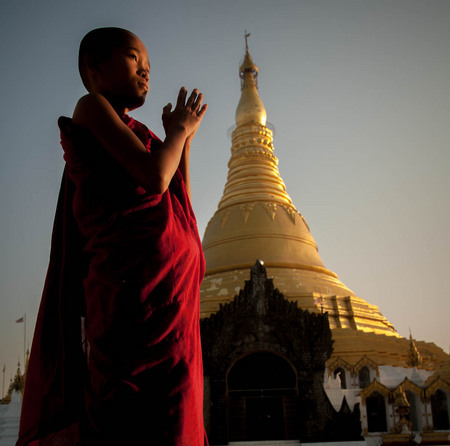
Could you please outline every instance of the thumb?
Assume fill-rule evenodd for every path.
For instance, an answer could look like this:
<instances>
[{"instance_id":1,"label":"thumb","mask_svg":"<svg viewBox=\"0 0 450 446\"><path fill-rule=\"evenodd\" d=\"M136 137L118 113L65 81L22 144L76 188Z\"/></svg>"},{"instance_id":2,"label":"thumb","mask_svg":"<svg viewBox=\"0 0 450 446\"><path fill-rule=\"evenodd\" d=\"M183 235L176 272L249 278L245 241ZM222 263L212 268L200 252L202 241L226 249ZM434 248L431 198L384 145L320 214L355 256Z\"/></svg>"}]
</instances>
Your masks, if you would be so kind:
<instances>
[{"instance_id":1,"label":"thumb","mask_svg":"<svg viewBox=\"0 0 450 446\"><path fill-rule=\"evenodd\" d=\"M165 114L170 112L172 108L172 104L169 102L163 109L163 113Z\"/></svg>"}]
</instances>

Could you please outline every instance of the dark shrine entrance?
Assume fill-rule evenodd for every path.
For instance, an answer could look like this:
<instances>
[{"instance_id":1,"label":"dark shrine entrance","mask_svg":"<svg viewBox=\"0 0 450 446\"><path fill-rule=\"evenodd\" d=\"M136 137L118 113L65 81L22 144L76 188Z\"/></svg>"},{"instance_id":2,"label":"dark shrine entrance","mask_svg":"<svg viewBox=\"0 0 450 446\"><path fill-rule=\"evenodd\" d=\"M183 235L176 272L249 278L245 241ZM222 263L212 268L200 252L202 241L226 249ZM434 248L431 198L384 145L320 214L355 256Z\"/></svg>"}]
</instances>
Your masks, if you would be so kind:
<instances>
[{"instance_id":1,"label":"dark shrine entrance","mask_svg":"<svg viewBox=\"0 0 450 446\"><path fill-rule=\"evenodd\" d=\"M297 425L297 378L293 368L287 360L276 354L268 352L258 352L247 355L236 362L231 368L227 376L228 423L229 437L230 441L276 440L293 439L298 438Z\"/></svg>"},{"instance_id":2,"label":"dark shrine entrance","mask_svg":"<svg viewBox=\"0 0 450 446\"><path fill-rule=\"evenodd\" d=\"M261 262L257 261L250 271L250 278L233 301L223 305L217 313L201 320L202 346L205 382L205 421L211 445L225 445L231 441L298 440L307 443L361 439L359 413L348 412L336 413L326 395L322 385L326 362L332 353L332 341L327 314L313 313L298 308L296 303L288 301L274 286Z\"/></svg>"}]
</instances>

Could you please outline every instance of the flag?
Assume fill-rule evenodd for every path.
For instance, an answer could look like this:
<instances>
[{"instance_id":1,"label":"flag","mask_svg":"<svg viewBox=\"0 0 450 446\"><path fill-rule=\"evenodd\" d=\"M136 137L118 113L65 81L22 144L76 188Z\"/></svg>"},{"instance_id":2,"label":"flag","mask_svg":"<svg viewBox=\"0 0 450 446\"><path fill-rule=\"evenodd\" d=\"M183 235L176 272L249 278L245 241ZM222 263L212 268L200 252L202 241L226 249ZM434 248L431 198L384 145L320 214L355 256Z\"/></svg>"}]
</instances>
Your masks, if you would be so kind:
<instances>
[{"instance_id":1,"label":"flag","mask_svg":"<svg viewBox=\"0 0 450 446\"><path fill-rule=\"evenodd\" d=\"M24 317L23 317L19 318L19 319L14 322L16 323L23 323L24 321Z\"/></svg>"}]
</instances>

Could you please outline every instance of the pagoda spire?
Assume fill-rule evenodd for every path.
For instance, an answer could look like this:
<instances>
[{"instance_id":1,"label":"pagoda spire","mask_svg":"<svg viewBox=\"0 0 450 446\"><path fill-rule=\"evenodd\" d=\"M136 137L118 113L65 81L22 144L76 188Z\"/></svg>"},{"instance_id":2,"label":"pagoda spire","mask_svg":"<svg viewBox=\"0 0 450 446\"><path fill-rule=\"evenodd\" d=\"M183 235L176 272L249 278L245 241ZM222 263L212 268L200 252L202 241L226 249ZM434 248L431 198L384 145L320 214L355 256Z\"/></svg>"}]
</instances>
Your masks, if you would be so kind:
<instances>
[{"instance_id":1,"label":"pagoda spire","mask_svg":"<svg viewBox=\"0 0 450 446\"><path fill-rule=\"evenodd\" d=\"M245 55L239 69L239 74L241 81L241 97L236 112L235 119L238 126L250 122L256 122L265 125L267 120L267 114L263 103L258 93L258 86L257 82L258 72L258 68L254 63L250 55L248 45L248 39L250 33L245 32Z\"/></svg>"},{"instance_id":2,"label":"pagoda spire","mask_svg":"<svg viewBox=\"0 0 450 446\"><path fill-rule=\"evenodd\" d=\"M295 218L294 214L298 214L286 190L285 184L280 176L278 168L278 160L273 152L273 133L266 124L267 120L266 110L258 92L257 78L258 70L249 53L248 44L249 33L245 33L245 55L239 70L239 76L241 80L241 97L236 112L236 127L232 134L231 158L229 162L229 173L223 196L217 208L221 209L238 204L264 202L271 211L275 209L277 204L285 206L291 217Z\"/></svg>"},{"instance_id":3,"label":"pagoda spire","mask_svg":"<svg viewBox=\"0 0 450 446\"><path fill-rule=\"evenodd\" d=\"M302 215L297 211L287 191L278 169L278 160L274 153L272 130L266 124L266 111L258 93L257 82L258 69L251 58L248 48L248 33L245 34L246 45L244 59L240 67L239 76L241 80L241 97L236 112L236 126L232 134L231 156L228 165L228 175L223 194L216 212L207 226L203 240L203 248L207 265L207 273L221 269L233 269L253 266L255 259L262 259L267 266L277 265L306 268L326 274L334 280L337 276L325 268L318 254L317 246Z\"/></svg>"}]
</instances>

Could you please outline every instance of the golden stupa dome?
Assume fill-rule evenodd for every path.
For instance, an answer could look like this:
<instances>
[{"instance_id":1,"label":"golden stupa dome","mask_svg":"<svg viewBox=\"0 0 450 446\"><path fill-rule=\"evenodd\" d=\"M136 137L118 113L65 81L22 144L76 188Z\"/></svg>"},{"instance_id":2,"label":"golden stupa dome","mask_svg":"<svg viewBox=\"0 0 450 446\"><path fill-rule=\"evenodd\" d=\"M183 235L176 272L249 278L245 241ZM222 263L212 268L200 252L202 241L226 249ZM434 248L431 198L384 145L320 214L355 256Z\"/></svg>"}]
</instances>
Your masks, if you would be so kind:
<instances>
[{"instance_id":1,"label":"golden stupa dome","mask_svg":"<svg viewBox=\"0 0 450 446\"><path fill-rule=\"evenodd\" d=\"M256 81L258 70L253 62L246 45L245 58L240 68L241 96L236 112L236 126L232 134L231 156L227 181L217 210L207 225L203 239L203 249L206 261L206 274L201 289L201 314L203 318L218 311L221 304L230 302L243 286L248 277L249 270L258 258L263 261L269 276L273 278L274 284L288 300L297 302L299 307L313 311L328 311L331 328L348 328L381 333L391 336L399 336L390 322L386 320L377 307L366 302L357 296L339 280L337 275L325 267L319 255L317 245L304 218L295 207L280 176L277 159L274 154L273 133L266 125L266 110L259 95Z\"/></svg>"}]
</instances>

